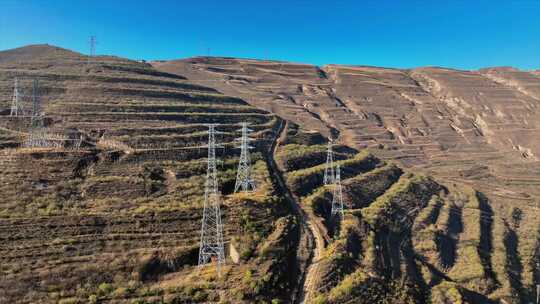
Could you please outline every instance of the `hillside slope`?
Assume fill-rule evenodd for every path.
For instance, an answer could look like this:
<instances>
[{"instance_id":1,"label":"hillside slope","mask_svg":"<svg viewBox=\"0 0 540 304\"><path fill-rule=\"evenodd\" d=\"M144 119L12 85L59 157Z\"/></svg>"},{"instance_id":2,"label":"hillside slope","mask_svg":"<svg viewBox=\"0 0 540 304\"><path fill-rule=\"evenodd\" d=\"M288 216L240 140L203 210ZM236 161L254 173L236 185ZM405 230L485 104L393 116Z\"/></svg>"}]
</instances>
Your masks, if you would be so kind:
<instances>
[{"instance_id":1,"label":"hillside slope","mask_svg":"<svg viewBox=\"0 0 540 304\"><path fill-rule=\"evenodd\" d=\"M497 235L487 236L485 243L492 249L510 247L513 254L498 253L484 259L494 259L504 268L524 273L519 277L511 277L513 288L524 294L533 294L534 284L538 283L537 266L538 256L534 248L537 242L540 211L538 205L540 174L540 151L538 130L540 78L536 72L526 72L511 68L491 68L478 71L464 71L442 68L395 69L374 67L330 65L322 67L285 62L213 57L199 57L187 59L151 63L160 70L184 75L196 83L205 84L229 95L239 97L258 107L271 111L296 123L306 130L318 131L327 136L331 134L338 137L338 141L358 149L368 147L373 154L385 160L395 161L410 170L432 176L445 184L464 183L484 193L490 205L489 213L501 219L484 229L497 229ZM511 298L516 293L508 289L504 292L489 290L495 298L503 294ZM519 225L511 225L513 214L522 214ZM504 261L515 253L520 255L510 261Z\"/></svg>"},{"instance_id":2,"label":"hillside slope","mask_svg":"<svg viewBox=\"0 0 540 304\"><path fill-rule=\"evenodd\" d=\"M294 246L295 224L275 187L265 159L281 121L273 114L254 108L242 100L224 95L210 88L192 84L183 77L160 72L145 64L114 57L88 57L59 48L40 45L0 53L0 144L1 148L0 205L0 303L84 303L100 301L113 303L196 302L211 302L226 298L246 302L262 299L287 299L295 273L277 270L294 267L288 248ZM217 153L222 162L219 168L225 240L239 255L238 265L229 261L218 279L213 266L196 271L206 167L206 123L220 123L218 141L226 147ZM55 148L25 148L21 146L28 137L29 114L10 118L9 113L14 77L19 79L20 100L26 110L31 108L32 81L38 78L46 131L65 137L82 138L81 149L76 149L70 144ZM253 173L259 189L253 195L232 194L239 151L233 141L239 134L239 122L249 122L254 132Z\"/></svg>"},{"instance_id":3,"label":"hillside slope","mask_svg":"<svg viewBox=\"0 0 540 304\"><path fill-rule=\"evenodd\" d=\"M434 69L398 70L362 67L329 66L322 68L307 65L224 58L201 58L148 64L111 56L88 57L56 46L36 45L0 52L0 303L301 303L390 303L490 303L494 302L523 303L534 300L534 284L540 284L540 218L536 204L537 155L533 132L537 93L536 74L507 69L490 69L474 72ZM219 176L227 260L220 277L212 266L196 269L206 173L207 123L219 123ZM249 194L233 194L239 152L235 143L240 122L248 122L253 132L252 162L257 191ZM335 160L341 165L346 213L341 222L330 215L333 186L323 184L328 137L335 138ZM41 102L43 134L62 144L49 147L24 145L38 134L29 115L33 107L34 79ZM11 117L10 109L15 78L18 82L23 115Z\"/></svg>"}]
</instances>

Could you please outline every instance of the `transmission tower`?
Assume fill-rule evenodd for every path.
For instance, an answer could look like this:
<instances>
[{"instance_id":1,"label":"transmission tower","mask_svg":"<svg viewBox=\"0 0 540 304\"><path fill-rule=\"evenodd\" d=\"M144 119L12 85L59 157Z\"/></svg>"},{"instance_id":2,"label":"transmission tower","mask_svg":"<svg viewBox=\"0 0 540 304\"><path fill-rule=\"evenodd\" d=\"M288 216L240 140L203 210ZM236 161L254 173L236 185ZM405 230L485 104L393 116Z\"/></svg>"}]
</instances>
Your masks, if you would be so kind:
<instances>
[{"instance_id":1,"label":"transmission tower","mask_svg":"<svg viewBox=\"0 0 540 304\"><path fill-rule=\"evenodd\" d=\"M38 89L39 84L37 79L34 79L33 83L32 96L32 106L31 123L33 127L40 127L42 122L41 119L41 102L39 94L39 87Z\"/></svg>"},{"instance_id":2,"label":"transmission tower","mask_svg":"<svg viewBox=\"0 0 540 304\"><path fill-rule=\"evenodd\" d=\"M18 83L18 78L15 78L14 85L14 89L12 101L11 108L10 116L16 116L23 115L23 110L22 105L20 102L20 97Z\"/></svg>"},{"instance_id":3,"label":"transmission tower","mask_svg":"<svg viewBox=\"0 0 540 304\"><path fill-rule=\"evenodd\" d=\"M240 147L241 151L236 180L235 187L235 193L240 189L244 192L254 191L256 187L255 183L251 176L251 162L250 158L249 149L252 148L248 143L252 140L248 135L252 130L247 127L248 125L246 122L241 123L242 129L241 128L242 136L239 140L241 143Z\"/></svg>"},{"instance_id":4,"label":"transmission tower","mask_svg":"<svg viewBox=\"0 0 540 304\"><path fill-rule=\"evenodd\" d=\"M329 139L327 147L327 154L326 165L324 173L324 185L328 185L333 183L334 181L335 176L333 160L332 141L333 140Z\"/></svg>"},{"instance_id":5,"label":"transmission tower","mask_svg":"<svg viewBox=\"0 0 540 304\"><path fill-rule=\"evenodd\" d=\"M342 189L340 173L340 168L339 164L337 164L335 172L334 185L333 192L332 207L331 212L332 216L336 216L340 218L343 218L344 214L343 202Z\"/></svg>"},{"instance_id":6,"label":"transmission tower","mask_svg":"<svg viewBox=\"0 0 540 304\"><path fill-rule=\"evenodd\" d=\"M93 57L95 57L95 51L97 42L96 37L97 36L90 36L89 41L89 53L88 62L87 62L89 65Z\"/></svg>"},{"instance_id":7,"label":"transmission tower","mask_svg":"<svg viewBox=\"0 0 540 304\"><path fill-rule=\"evenodd\" d=\"M208 131L208 149L207 172L205 187L205 191L204 208L202 222L200 247L198 263L199 268L216 258L218 276L220 272L221 265L225 263L224 245L220 209L220 194L218 187L216 160L216 146L215 133L215 124L210 124Z\"/></svg>"}]
</instances>

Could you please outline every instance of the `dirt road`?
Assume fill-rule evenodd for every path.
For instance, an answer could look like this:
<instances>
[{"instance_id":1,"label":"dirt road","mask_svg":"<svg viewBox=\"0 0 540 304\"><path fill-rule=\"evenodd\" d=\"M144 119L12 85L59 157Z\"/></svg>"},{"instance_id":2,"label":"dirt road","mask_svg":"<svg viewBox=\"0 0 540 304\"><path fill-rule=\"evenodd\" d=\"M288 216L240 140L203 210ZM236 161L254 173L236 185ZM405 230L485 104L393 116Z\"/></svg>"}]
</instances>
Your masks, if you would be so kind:
<instances>
[{"instance_id":1,"label":"dirt road","mask_svg":"<svg viewBox=\"0 0 540 304\"><path fill-rule=\"evenodd\" d=\"M313 285L314 279L318 272L318 261L322 254L325 244L323 236L321 232L314 223L312 217L313 215L303 210L297 197L291 193L284 180L282 172L275 160L275 156L279 146L286 136L287 122L282 121L271 148L271 153L267 156L270 172L273 176L285 198L291 206L295 216L296 216L300 225L299 234L299 243L297 249L297 264L298 274L300 279L298 284L294 288L291 299L291 303L308 303L313 296L315 291Z\"/></svg>"}]
</instances>

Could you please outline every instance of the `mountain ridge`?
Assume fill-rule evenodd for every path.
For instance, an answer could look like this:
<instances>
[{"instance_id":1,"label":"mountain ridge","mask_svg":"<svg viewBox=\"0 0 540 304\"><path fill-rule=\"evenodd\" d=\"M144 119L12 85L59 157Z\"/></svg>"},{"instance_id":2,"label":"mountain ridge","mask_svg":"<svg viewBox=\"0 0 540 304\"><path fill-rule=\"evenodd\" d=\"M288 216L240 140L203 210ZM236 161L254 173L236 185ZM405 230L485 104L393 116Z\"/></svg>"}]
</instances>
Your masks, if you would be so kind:
<instances>
[{"instance_id":1,"label":"mountain ridge","mask_svg":"<svg viewBox=\"0 0 540 304\"><path fill-rule=\"evenodd\" d=\"M475 69L463 69L441 66L421 66L405 68L397 67L388 67L372 65L354 64L350 64L344 63L340 64L328 63L320 65L315 64L291 61L274 59L268 59L228 56L214 56L200 55L176 59L159 59L143 60L150 63L153 62L163 62L186 61L212 58L219 59L229 59L244 60L260 62L291 64L313 66L321 68L328 66L336 66L366 68L379 68L401 70L412 70L420 68L431 68L446 69L460 71L480 71L486 69L508 69L535 73L540 72L540 69L531 68L533 69L522 70L519 68L511 66L488 66ZM51 44L43 43L39 44L32 44L4 50L0 50L0 56L9 53L25 52L31 54L42 55L51 51L61 51L65 53L69 53L80 56L85 56L84 54L79 52ZM127 59L134 61L141 61L142 59ZM99 56L111 56L113 55L101 54Z\"/></svg>"}]
</instances>

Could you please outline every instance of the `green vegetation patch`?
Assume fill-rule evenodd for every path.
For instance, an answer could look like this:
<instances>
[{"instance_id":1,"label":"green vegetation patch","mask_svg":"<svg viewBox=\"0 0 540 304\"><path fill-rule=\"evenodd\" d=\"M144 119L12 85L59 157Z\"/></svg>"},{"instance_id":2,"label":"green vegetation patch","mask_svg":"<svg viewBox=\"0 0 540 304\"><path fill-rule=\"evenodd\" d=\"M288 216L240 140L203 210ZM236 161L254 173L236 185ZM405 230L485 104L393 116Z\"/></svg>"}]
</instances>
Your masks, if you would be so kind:
<instances>
[{"instance_id":1,"label":"green vegetation patch","mask_svg":"<svg viewBox=\"0 0 540 304\"><path fill-rule=\"evenodd\" d=\"M326 166L325 163L317 166L291 172L287 176L287 183L295 194L300 196L304 196L310 193L315 189L319 187L323 184L324 171ZM355 156L354 158L335 162L336 165L339 164L341 168L341 176L343 180L361 173L369 171L377 167L381 163L378 159L366 151L362 151Z\"/></svg>"},{"instance_id":2,"label":"green vegetation patch","mask_svg":"<svg viewBox=\"0 0 540 304\"><path fill-rule=\"evenodd\" d=\"M309 146L297 144L290 144L282 147L280 149L276 156L276 159L283 169L288 172L307 168L319 165L326 161L327 153L327 145L315 145ZM343 160L348 158L355 154L355 150L342 146L334 146L334 160Z\"/></svg>"},{"instance_id":3,"label":"green vegetation patch","mask_svg":"<svg viewBox=\"0 0 540 304\"><path fill-rule=\"evenodd\" d=\"M381 280L371 277L361 269L357 269L354 273L348 275L335 287L326 295L320 295L314 299L314 303L325 303L329 304L338 303L383 303L383 302L388 291L385 285Z\"/></svg>"},{"instance_id":4,"label":"green vegetation patch","mask_svg":"<svg viewBox=\"0 0 540 304\"><path fill-rule=\"evenodd\" d=\"M346 208L351 209L357 209L367 206L386 191L401 175L403 171L394 165L389 165L377 168L367 173L350 178L343 181L343 191ZM303 199L302 203L312 209L316 215L326 218L328 220L332 198L333 186L324 186L318 188L311 194Z\"/></svg>"},{"instance_id":5,"label":"green vegetation patch","mask_svg":"<svg viewBox=\"0 0 540 304\"><path fill-rule=\"evenodd\" d=\"M408 215L408 211L417 208L419 210L425 206L433 194L437 193L442 188L428 177L421 175L407 175L400 178L398 182L393 185L381 196L369 206L361 210L363 218L372 226L376 228L394 224L394 219L398 219ZM403 228L395 225L394 225L395 228L399 230Z\"/></svg>"},{"instance_id":6,"label":"green vegetation patch","mask_svg":"<svg viewBox=\"0 0 540 304\"><path fill-rule=\"evenodd\" d=\"M431 303L436 304L452 303L455 304L463 304L464 300L462 296L462 293L459 286L452 282L445 281L432 288L431 294Z\"/></svg>"},{"instance_id":7,"label":"green vegetation patch","mask_svg":"<svg viewBox=\"0 0 540 304\"><path fill-rule=\"evenodd\" d=\"M318 264L318 275L313 283L317 286L320 291L326 292L335 287L342 278L354 271L361 262L362 254L362 243L363 235L361 221L355 216L346 213L345 217L341 223L341 227L339 235L331 242L325 250Z\"/></svg>"},{"instance_id":8,"label":"green vegetation patch","mask_svg":"<svg viewBox=\"0 0 540 304\"><path fill-rule=\"evenodd\" d=\"M468 199L465 203L462 211L463 231L460 235L460 240L458 244L457 256L457 260L449 275L454 281L464 284L464 286L472 290L479 291L483 291L487 288L485 280L486 274L479 252L480 241L481 237L481 230L482 212L479 208L480 204L475 191L469 187L465 187L464 191Z\"/></svg>"}]
</instances>

